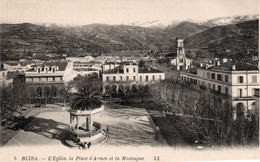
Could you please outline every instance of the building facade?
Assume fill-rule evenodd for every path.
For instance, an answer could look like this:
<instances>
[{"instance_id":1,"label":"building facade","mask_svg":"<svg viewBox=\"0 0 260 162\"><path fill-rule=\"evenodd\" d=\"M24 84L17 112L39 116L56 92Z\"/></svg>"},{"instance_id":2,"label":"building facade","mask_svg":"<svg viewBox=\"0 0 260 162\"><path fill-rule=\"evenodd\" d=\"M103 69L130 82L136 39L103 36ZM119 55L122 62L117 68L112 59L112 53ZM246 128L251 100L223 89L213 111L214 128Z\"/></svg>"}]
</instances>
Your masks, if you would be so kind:
<instances>
[{"instance_id":1,"label":"building facade","mask_svg":"<svg viewBox=\"0 0 260 162\"><path fill-rule=\"evenodd\" d=\"M25 71L24 75L19 75L18 77L14 79L14 87L20 84L24 81L27 86L29 87L30 91L34 96L41 97L51 97L49 96L56 97L57 95L57 91L59 87L66 84L74 78L73 69L73 63L71 62L44 62L40 64L32 66L32 69Z\"/></svg>"},{"instance_id":2,"label":"building facade","mask_svg":"<svg viewBox=\"0 0 260 162\"><path fill-rule=\"evenodd\" d=\"M192 60L187 58L185 52L183 41L183 39L177 38L177 57L171 60L171 65L177 66L176 67L176 69L181 71L184 70L190 69L191 67Z\"/></svg>"},{"instance_id":3,"label":"building facade","mask_svg":"<svg viewBox=\"0 0 260 162\"><path fill-rule=\"evenodd\" d=\"M139 68L137 64L130 62L131 63L126 63L123 65L118 66L112 69L104 71L102 75L103 93L103 94L111 90L116 93L123 87L128 86L129 86L131 90L132 88L140 84L145 85L150 84L154 84L159 81L165 79L165 75L164 72L163 72L151 67L141 68Z\"/></svg>"},{"instance_id":4,"label":"building facade","mask_svg":"<svg viewBox=\"0 0 260 162\"><path fill-rule=\"evenodd\" d=\"M232 105L236 108L238 104L242 104L245 110L251 111L255 111L255 100L253 97L257 88L258 90L260 85L259 78L259 71L256 66L245 65L231 62L227 62L221 65L208 68L201 67L197 69L197 73L181 72L181 80L185 82L189 82L196 85L203 86L218 92L222 94L225 94L231 97L232 101Z\"/></svg>"}]
</instances>

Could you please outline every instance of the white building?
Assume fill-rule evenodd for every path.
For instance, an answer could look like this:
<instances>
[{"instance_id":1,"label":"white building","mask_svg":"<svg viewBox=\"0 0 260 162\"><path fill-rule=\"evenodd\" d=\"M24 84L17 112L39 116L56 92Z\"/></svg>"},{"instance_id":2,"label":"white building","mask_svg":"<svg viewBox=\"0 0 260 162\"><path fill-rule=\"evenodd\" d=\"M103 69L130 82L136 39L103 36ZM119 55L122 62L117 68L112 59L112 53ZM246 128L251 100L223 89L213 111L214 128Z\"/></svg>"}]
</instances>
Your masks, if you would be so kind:
<instances>
[{"instance_id":1,"label":"white building","mask_svg":"<svg viewBox=\"0 0 260 162\"><path fill-rule=\"evenodd\" d=\"M131 89L133 86L137 86L139 84L145 84L143 85L149 84L153 84L157 82L157 81L164 80L165 76L164 72L161 71L154 68L149 67L143 68L139 68L137 64L130 62L128 63L124 63L124 64L103 72L102 76L103 92L104 93L106 93L107 89L112 89L115 93L116 91L117 93L120 88L120 87L128 85L129 85Z\"/></svg>"},{"instance_id":2,"label":"white building","mask_svg":"<svg viewBox=\"0 0 260 162\"><path fill-rule=\"evenodd\" d=\"M184 46L183 43L183 39L177 38L177 57L171 60L171 65L177 66L176 67L176 69L181 71L183 70L190 69L191 67L192 60L187 58L185 52Z\"/></svg>"},{"instance_id":3,"label":"white building","mask_svg":"<svg viewBox=\"0 0 260 162\"><path fill-rule=\"evenodd\" d=\"M56 61L58 62L42 62L41 64L37 65L33 65L31 69L27 71L22 75L17 76L19 77L14 78L14 83L13 81L14 87L18 86L21 84L26 84L30 89L33 93L39 97L43 97L44 95L48 97L51 95L56 98L57 93L57 89L61 86L68 83L69 81L73 80L74 76L75 76L73 72L73 63L71 62L62 62Z\"/></svg>"},{"instance_id":4,"label":"white building","mask_svg":"<svg viewBox=\"0 0 260 162\"><path fill-rule=\"evenodd\" d=\"M204 86L208 88L223 94L226 94L230 96L232 100L232 105L236 108L239 103L244 105L245 114L247 111L245 110L254 111L255 99L253 98L255 90L259 89L260 84L259 71L257 66L250 65L245 63L240 63L226 62L221 65L208 68L201 67L197 69L197 73L181 72L181 80L192 83L198 85Z\"/></svg>"}]
</instances>

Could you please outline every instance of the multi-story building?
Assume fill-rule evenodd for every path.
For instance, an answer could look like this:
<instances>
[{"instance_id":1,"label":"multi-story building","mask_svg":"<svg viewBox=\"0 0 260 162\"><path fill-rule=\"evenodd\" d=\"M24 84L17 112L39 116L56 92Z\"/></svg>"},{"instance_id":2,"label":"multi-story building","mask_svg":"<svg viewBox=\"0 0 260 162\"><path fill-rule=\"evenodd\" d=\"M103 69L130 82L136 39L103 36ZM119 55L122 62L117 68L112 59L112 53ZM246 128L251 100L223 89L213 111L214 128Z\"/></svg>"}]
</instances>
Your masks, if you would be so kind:
<instances>
[{"instance_id":1,"label":"multi-story building","mask_svg":"<svg viewBox=\"0 0 260 162\"><path fill-rule=\"evenodd\" d=\"M19 75L18 77L14 78L14 87L24 83L28 86L31 92L39 97L43 97L44 96L48 97L51 95L55 97L57 94L57 90L60 86L65 84L72 80L74 78L73 69L73 63L71 62L44 62L38 65L33 65L31 69L26 71L23 75Z\"/></svg>"},{"instance_id":2,"label":"multi-story building","mask_svg":"<svg viewBox=\"0 0 260 162\"><path fill-rule=\"evenodd\" d=\"M255 100L253 97L257 88L258 90L260 85L259 78L259 71L257 66L252 65L244 63L225 62L221 65L208 68L202 67L198 68L196 72L190 73L192 72L181 72L181 80L183 81L192 83L197 85L204 86L208 88L223 94L229 95L231 98L233 107L237 107L241 103L246 110L252 110L252 112L255 107Z\"/></svg>"},{"instance_id":3,"label":"multi-story building","mask_svg":"<svg viewBox=\"0 0 260 162\"><path fill-rule=\"evenodd\" d=\"M157 81L164 80L165 76L164 72L161 71L151 67L141 68L138 67L138 65L132 62L128 62L130 63L124 63L124 64L105 71L103 72L102 77L103 89L103 93L107 93L108 89L112 89L113 92L118 92L119 89L127 85L131 88L138 85L139 84L145 84L143 85L149 84L153 84L157 82Z\"/></svg>"}]
</instances>

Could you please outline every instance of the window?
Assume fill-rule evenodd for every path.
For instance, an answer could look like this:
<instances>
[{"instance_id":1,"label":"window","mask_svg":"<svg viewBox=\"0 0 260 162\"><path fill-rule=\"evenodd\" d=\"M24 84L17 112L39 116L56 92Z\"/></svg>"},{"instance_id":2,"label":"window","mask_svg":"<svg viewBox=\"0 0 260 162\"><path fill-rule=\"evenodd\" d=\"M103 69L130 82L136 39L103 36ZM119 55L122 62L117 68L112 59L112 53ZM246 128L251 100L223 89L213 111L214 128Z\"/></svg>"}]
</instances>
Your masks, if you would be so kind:
<instances>
[{"instance_id":1,"label":"window","mask_svg":"<svg viewBox=\"0 0 260 162\"><path fill-rule=\"evenodd\" d=\"M55 77L53 77L53 81L55 81Z\"/></svg>"},{"instance_id":2,"label":"window","mask_svg":"<svg viewBox=\"0 0 260 162\"><path fill-rule=\"evenodd\" d=\"M146 77L146 81L150 80L149 79L147 74Z\"/></svg>"},{"instance_id":3,"label":"window","mask_svg":"<svg viewBox=\"0 0 260 162\"><path fill-rule=\"evenodd\" d=\"M159 75L159 80L161 80L161 75Z\"/></svg>"},{"instance_id":4,"label":"window","mask_svg":"<svg viewBox=\"0 0 260 162\"><path fill-rule=\"evenodd\" d=\"M215 81L215 73L212 73L212 75L211 79L214 79Z\"/></svg>"},{"instance_id":5,"label":"window","mask_svg":"<svg viewBox=\"0 0 260 162\"><path fill-rule=\"evenodd\" d=\"M228 82L228 75L225 75L225 82Z\"/></svg>"},{"instance_id":6,"label":"window","mask_svg":"<svg viewBox=\"0 0 260 162\"><path fill-rule=\"evenodd\" d=\"M179 59L179 62L182 63L183 63L183 59Z\"/></svg>"},{"instance_id":7,"label":"window","mask_svg":"<svg viewBox=\"0 0 260 162\"><path fill-rule=\"evenodd\" d=\"M40 73L40 68L38 68L38 73Z\"/></svg>"},{"instance_id":8,"label":"window","mask_svg":"<svg viewBox=\"0 0 260 162\"><path fill-rule=\"evenodd\" d=\"M215 92L215 84L213 84L213 89Z\"/></svg>"},{"instance_id":9,"label":"window","mask_svg":"<svg viewBox=\"0 0 260 162\"><path fill-rule=\"evenodd\" d=\"M252 76L252 83L256 83L257 81L257 76Z\"/></svg>"},{"instance_id":10,"label":"window","mask_svg":"<svg viewBox=\"0 0 260 162\"><path fill-rule=\"evenodd\" d=\"M127 68L126 67L126 72L129 73L129 69Z\"/></svg>"},{"instance_id":11,"label":"window","mask_svg":"<svg viewBox=\"0 0 260 162\"><path fill-rule=\"evenodd\" d=\"M155 75L154 76L153 74L152 79L155 80Z\"/></svg>"},{"instance_id":12,"label":"window","mask_svg":"<svg viewBox=\"0 0 260 162\"><path fill-rule=\"evenodd\" d=\"M183 76L181 78L183 81Z\"/></svg>"},{"instance_id":13,"label":"window","mask_svg":"<svg viewBox=\"0 0 260 162\"><path fill-rule=\"evenodd\" d=\"M139 80L142 81L142 76L140 76Z\"/></svg>"},{"instance_id":14,"label":"window","mask_svg":"<svg viewBox=\"0 0 260 162\"><path fill-rule=\"evenodd\" d=\"M243 96L242 91L242 89L238 89L238 96L241 97Z\"/></svg>"},{"instance_id":15,"label":"window","mask_svg":"<svg viewBox=\"0 0 260 162\"><path fill-rule=\"evenodd\" d=\"M208 83L208 88L211 88L210 83Z\"/></svg>"},{"instance_id":16,"label":"window","mask_svg":"<svg viewBox=\"0 0 260 162\"><path fill-rule=\"evenodd\" d=\"M243 76L238 76L238 83L243 83Z\"/></svg>"},{"instance_id":17,"label":"window","mask_svg":"<svg viewBox=\"0 0 260 162\"><path fill-rule=\"evenodd\" d=\"M120 76L120 81L122 81L122 76Z\"/></svg>"},{"instance_id":18,"label":"window","mask_svg":"<svg viewBox=\"0 0 260 162\"><path fill-rule=\"evenodd\" d=\"M116 81L116 77L114 75L113 77L113 81Z\"/></svg>"},{"instance_id":19,"label":"window","mask_svg":"<svg viewBox=\"0 0 260 162\"><path fill-rule=\"evenodd\" d=\"M222 81L222 75L221 74L217 74L217 80Z\"/></svg>"},{"instance_id":20,"label":"window","mask_svg":"<svg viewBox=\"0 0 260 162\"><path fill-rule=\"evenodd\" d=\"M109 77L107 75L106 80L107 81L109 81Z\"/></svg>"},{"instance_id":21,"label":"window","mask_svg":"<svg viewBox=\"0 0 260 162\"><path fill-rule=\"evenodd\" d=\"M207 72L207 78L210 79L210 74L211 73Z\"/></svg>"},{"instance_id":22,"label":"window","mask_svg":"<svg viewBox=\"0 0 260 162\"><path fill-rule=\"evenodd\" d=\"M218 86L218 92L221 93L221 86Z\"/></svg>"},{"instance_id":23,"label":"window","mask_svg":"<svg viewBox=\"0 0 260 162\"><path fill-rule=\"evenodd\" d=\"M126 76L126 80L129 81L129 76Z\"/></svg>"},{"instance_id":24,"label":"window","mask_svg":"<svg viewBox=\"0 0 260 162\"><path fill-rule=\"evenodd\" d=\"M225 94L228 94L228 87L225 87Z\"/></svg>"},{"instance_id":25,"label":"window","mask_svg":"<svg viewBox=\"0 0 260 162\"><path fill-rule=\"evenodd\" d=\"M133 70L134 74L136 72L134 67Z\"/></svg>"},{"instance_id":26,"label":"window","mask_svg":"<svg viewBox=\"0 0 260 162\"><path fill-rule=\"evenodd\" d=\"M134 76L133 75L133 80L136 81L136 77Z\"/></svg>"},{"instance_id":27,"label":"window","mask_svg":"<svg viewBox=\"0 0 260 162\"><path fill-rule=\"evenodd\" d=\"M44 67L43 66L41 71L44 71Z\"/></svg>"}]
</instances>

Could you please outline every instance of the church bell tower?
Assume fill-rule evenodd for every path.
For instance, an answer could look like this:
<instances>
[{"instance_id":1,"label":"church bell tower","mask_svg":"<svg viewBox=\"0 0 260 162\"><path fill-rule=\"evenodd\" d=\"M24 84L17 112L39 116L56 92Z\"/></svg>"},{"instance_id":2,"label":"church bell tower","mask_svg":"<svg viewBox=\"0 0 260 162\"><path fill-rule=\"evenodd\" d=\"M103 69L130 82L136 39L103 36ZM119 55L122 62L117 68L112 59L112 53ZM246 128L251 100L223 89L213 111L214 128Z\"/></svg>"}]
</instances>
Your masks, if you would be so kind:
<instances>
[{"instance_id":1,"label":"church bell tower","mask_svg":"<svg viewBox=\"0 0 260 162\"><path fill-rule=\"evenodd\" d=\"M175 39L177 40L177 53L176 64L177 70L182 70L186 69L185 66L186 68L185 62L186 64L186 59L184 47L183 43L183 39L179 38Z\"/></svg>"}]
</instances>

